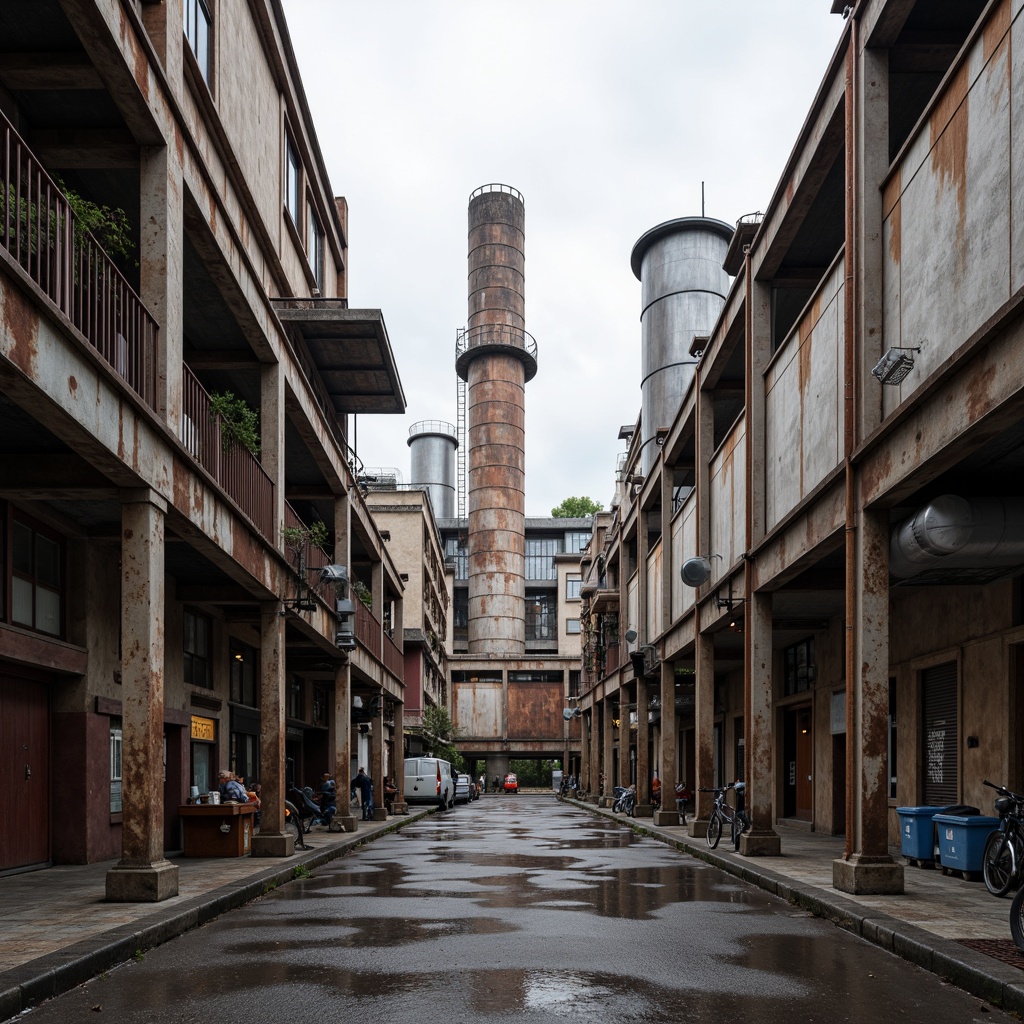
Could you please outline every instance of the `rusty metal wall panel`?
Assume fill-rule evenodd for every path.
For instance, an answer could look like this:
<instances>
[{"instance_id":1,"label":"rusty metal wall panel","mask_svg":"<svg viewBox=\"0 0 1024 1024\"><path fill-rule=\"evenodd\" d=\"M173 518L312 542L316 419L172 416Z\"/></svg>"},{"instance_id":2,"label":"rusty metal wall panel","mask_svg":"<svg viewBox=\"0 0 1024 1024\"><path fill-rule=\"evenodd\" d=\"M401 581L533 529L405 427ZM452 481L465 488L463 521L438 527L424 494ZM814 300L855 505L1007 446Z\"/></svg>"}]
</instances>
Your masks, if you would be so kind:
<instances>
[{"instance_id":1,"label":"rusty metal wall panel","mask_svg":"<svg viewBox=\"0 0 1024 1024\"><path fill-rule=\"evenodd\" d=\"M765 434L765 481L766 525L769 530L842 461L842 318L844 295L843 260L836 261L801 318L776 355L766 375Z\"/></svg>"},{"instance_id":2,"label":"rusty metal wall panel","mask_svg":"<svg viewBox=\"0 0 1024 1024\"><path fill-rule=\"evenodd\" d=\"M745 420L741 419L734 424L733 429L712 460L709 477L710 491L710 531L711 553L722 557L711 559L712 583L726 575L735 561L745 549L745 505L746 483L745 460L746 443Z\"/></svg>"},{"instance_id":3,"label":"rusty metal wall panel","mask_svg":"<svg viewBox=\"0 0 1024 1024\"><path fill-rule=\"evenodd\" d=\"M645 576L646 596L646 620L644 636L649 639L660 635L662 631L663 604L662 595L662 543L660 538L655 544L648 556Z\"/></svg>"},{"instance_id":4,"label":"rusty metal wall panel","mask_svg":"<svg viewBox=\"0 0 1024 1024\"><path fill-rule=\"evenodd\" d=\"M502 710L503 696L502 683L458 683L453 685L453 697L454 723L460 731L460 739L485 738L502 737Z\"/></svg>"},{"instance_id":5,"label":"rusty metal wall panel","mask_svg":"<svg viewBox=\"0 0 1024 1024\"><path fill-rule=\"evenodd\" d=\"M695 602L696 589L683 584L680 575L680 568L685 560L701 553L697 551L696 528L696 490L685 501L682 511L676 515L672 522L672 532L671 565L670 569L672 590L670 619L674 621L692 608Z\"/></svg>"},{"instance_id":6,"label":"rusty metal wall panel","mask_svg":"<svg viewBox=\"0 0 1024 1024\"><path fill-rule=\"evenodd\" d=\"M510 683L508 689L508 735L510 739L548 739L561 741L563 736L564 689L562 683Z\"/></svg>"},{"instance_id":7,"label":"rusty metal wall panel","mask_svg":"<svg viewBox=\"0 0 1024 1024\"><path fill-rule=\"evenodd\" d=\"M1024 72L1024 58L1010 51L1010 3L1005 2L995 9L988 25L929 110L926 124L913 140L886 187L887 208L884 257L885 346L921 347L913 370L901 385L882 388L883 408L887 415L923 385L931 374L1021 286L1021 255L1011 243L1022 234L1010 213L1021 208L1021 179L1011 158L1015 150L1022 151L1020 116L1013 117L1011 94L1024 97L1020 80ZM1024 44L1019 23L1013 33Z\"/></svg>"}]
</instances>

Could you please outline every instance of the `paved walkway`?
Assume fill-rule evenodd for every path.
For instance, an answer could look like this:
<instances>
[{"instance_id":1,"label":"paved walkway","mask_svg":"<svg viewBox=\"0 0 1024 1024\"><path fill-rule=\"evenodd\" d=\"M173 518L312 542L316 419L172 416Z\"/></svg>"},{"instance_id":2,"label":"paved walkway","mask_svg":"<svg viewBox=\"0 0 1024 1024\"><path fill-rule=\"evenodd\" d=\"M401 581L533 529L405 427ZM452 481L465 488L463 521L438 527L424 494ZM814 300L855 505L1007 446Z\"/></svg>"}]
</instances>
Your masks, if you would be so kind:
<instances>
[{"instance_id":1,"label":"paved walkway","mask_svg":"<svg viewBox=\"0 0 1024 1024\"><path fill-rule=\"evenodd\" d=\"M412 814L374 823L360 823L356 834L315 832L306 838L311 848L283 861L255 859L179 859L179 896L160 904L109 904L104 901L105 875L114 862L83 866L63 866L0 878L0 1021L88 979L146 949L173 938L292 879L297 868L311 870L376 837L432 812L417 808ZM906 867L904 896L853 896L832 889L832 860L843 854L843 839L781 826L783 856L770 858L746 858L732 852L726 841L711 852L703 839L692 839L683 827L655 827L649 819L628 819L588 805L579 805L704 860L810 910L1008 1010L1024 1013L1024 958L1014 947L1008 928L1010 900L993 898L982 884L916 867ZM522 799L553 799L523 794Z\"/></svg>"}]
</instances>

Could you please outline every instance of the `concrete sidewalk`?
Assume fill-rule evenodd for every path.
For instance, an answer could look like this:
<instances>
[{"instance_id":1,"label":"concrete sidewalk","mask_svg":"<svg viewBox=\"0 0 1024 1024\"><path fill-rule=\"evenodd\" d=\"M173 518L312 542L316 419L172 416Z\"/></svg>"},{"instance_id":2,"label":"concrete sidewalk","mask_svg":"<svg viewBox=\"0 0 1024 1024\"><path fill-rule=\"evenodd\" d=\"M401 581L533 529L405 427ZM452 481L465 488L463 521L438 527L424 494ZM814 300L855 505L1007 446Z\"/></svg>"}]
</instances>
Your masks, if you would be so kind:
<instances>
[{"instance_id":1,"label":"concrete sidewalk","mask_svg":"<svg viewBox=\"0 0 1024 1024\"><path fill-rule=\"evenodd\" d=\"M106 872L114 862L82 866L63 866L0 878L0 1021L83 982L145 950L165 942L294 878L296 868L315 869L364 843L432 813L419 808L408 815L372 823L360 822L356 834L315 831L306 838L311 848L284 860L179 858L179 896L160 904L113 904L104 902ZM701 859L831 921L1002 1008L1024 1014L1024 957L1016 950L1009 933L1010 900L993 898L982 884L915 867L906 867L904 896L853 896L832 889L832 860L843 854L844 839L780 826L783 856L772 858L746 858L734 853L726 840L713 852L703 839L692 839L683 827L655 827L649 819L629 819L586 803L566 801ZM523 798L553 800L551 793Z\"/></svg>"},{"instance_id":2,"label":"concrete sidewalk","mask_svg":"<svg viewBox=\"0 0 1024 1024\"><path fill-rule=\"evenodd\" d=\"M780 826L782 857L744 857L733 851L727 834L714 852L703 839L691 838L684 827L655 827L650 819L627 819L621 814L576 801L568 801L599 815L610 818L716 866L744 880L808 910L1006 1010L1024 1015L1024 954L1018 951L1010 936L1009 919L1011 899L992 897L982 881L969 881L931 868L905 867L905 894L897 896L851 895L832 888L832 861L844 855L845 838L819 834L801 828ZM904 863L897 847L890 851L897 862Z\"/></svg>"}]
</instances>

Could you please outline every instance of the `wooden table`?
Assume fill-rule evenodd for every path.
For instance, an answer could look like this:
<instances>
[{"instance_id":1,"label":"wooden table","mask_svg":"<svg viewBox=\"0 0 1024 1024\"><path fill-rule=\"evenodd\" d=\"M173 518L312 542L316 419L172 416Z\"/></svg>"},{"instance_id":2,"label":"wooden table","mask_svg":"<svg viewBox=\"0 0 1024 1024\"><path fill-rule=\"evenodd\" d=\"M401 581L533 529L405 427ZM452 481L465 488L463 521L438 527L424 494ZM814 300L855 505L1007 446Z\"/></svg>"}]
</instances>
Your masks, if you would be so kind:
<instances>
[{"instance_id":1,"label":"wooden table","mask_svg":"<svg viewBox=\"0 0 1024 1024\"><path fill-rule=\"evenodd\" d=\"M242 857L250 854L254 826L255 804L230 804L198 804L180 805L179 811L183 824L185 857Z\"/></svg>"}]
</instances>

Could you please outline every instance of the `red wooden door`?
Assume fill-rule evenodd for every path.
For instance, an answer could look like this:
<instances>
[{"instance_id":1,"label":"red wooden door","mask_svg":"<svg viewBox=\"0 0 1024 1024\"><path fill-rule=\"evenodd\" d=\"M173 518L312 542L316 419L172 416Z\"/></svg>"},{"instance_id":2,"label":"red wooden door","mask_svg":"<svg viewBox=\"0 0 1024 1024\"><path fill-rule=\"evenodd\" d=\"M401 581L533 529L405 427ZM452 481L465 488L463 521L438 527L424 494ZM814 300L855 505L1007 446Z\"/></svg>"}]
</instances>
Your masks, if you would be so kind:
<instances>
[{"instance_id":1,"label":"red wooden door","mask_svg":"<svg viewBox=\"0 0 1024 1024\"><path fill-rule=\"evenodd\" d=\"M47 687L41 683L0 675L0 870L48 863L50 858L49 695Z\"/></svg>"}]
</instances>

